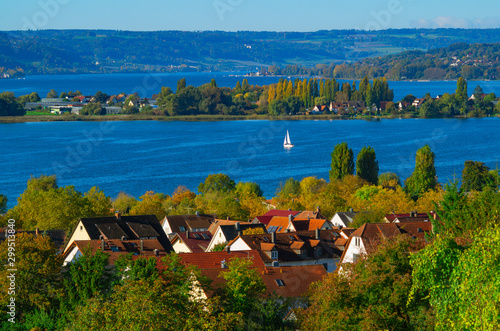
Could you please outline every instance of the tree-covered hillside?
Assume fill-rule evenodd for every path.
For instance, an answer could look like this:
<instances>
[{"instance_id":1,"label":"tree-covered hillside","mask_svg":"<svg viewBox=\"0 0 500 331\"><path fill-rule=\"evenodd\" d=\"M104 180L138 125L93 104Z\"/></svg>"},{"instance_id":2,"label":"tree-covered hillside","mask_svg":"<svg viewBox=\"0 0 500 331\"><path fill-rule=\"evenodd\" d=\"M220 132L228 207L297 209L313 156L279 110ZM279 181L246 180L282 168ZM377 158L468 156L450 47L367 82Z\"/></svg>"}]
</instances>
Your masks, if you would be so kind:
<instances>
[{"instance_id":1,"label":"tree-covered hillside","mask_svg":"<svg viewBox=\"0 0 500 331\"><path fill-rule=\"evenodd\" d=\"M193 70L220 70L253 69L259 67L296 65L300 67L311 68L317 64L344 63L352 63L366 59L413 50L425 50L446 47L458 42L467 43L493 43L500 42L499 29L470 30L462 29L401 29L376 31L340 30L309 32L229 32L213 31L195 32L173 31L137 32L109 30L49 30L0 32L0 74L10 71L11 76L17 72L32 74L127 72L149 71L153 72ZM386 61L378 58L372 61ZM345 72L346 76L355 76ZM366 74L356 75L362 78ZM375 72L373 76L382 72Z\"/></svg>"}]
</instances>

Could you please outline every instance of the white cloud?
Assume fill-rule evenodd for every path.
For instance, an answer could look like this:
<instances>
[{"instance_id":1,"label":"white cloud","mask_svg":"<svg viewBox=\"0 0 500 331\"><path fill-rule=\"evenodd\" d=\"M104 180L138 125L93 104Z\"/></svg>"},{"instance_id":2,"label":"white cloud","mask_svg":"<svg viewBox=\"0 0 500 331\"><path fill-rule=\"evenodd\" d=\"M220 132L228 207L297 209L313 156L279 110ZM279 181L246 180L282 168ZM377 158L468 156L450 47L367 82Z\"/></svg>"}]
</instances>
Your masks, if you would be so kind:
<instances>
[{"instance_id":1,"label":"white cloud","mask_svg":"<svg viewBox=\"0 0 500 331\"><path fill-rule=\"evenodd\" d=\"M421 19L414 21L410 23L412 27L417 28L500 28L500 17L494 17L480 18L468 19L459 17L445 16L441 16L431 19Z\"/></svg>"}]
</instances>

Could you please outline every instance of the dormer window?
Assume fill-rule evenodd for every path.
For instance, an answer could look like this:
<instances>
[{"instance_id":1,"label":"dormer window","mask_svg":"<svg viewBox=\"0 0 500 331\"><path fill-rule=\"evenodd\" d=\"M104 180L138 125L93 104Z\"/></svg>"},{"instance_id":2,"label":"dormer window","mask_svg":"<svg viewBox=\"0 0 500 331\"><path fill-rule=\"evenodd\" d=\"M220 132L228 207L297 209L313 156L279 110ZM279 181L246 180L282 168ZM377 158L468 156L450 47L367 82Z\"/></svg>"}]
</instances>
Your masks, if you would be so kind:
<instances>
[{"instance_id":1,"label":"dormer window","mask_svg":"<svg viewBox=\"0 0 500 331\"><path fill-rule=\"evenodd\" d=\"M273 250L272 252L271 250L271 259L278 259L278 252L277 250Z\"/></svg>"}]
</instances>

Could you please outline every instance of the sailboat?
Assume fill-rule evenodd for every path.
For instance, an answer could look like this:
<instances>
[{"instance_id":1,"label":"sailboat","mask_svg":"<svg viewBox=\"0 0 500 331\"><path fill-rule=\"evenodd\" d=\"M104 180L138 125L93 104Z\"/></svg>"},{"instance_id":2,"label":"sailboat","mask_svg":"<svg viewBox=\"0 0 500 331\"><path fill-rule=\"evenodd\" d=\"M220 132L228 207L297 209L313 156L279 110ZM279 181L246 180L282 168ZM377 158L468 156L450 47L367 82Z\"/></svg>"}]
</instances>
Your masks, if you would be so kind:
<instances>
[{"instance_id":1,"label":"sailboat","mask_svg":"<svg viewBox=\"0 0 500 331\"><path fill-rule=\"evenodd\" d=\"M284 141L283 146L285 148L290 148L295 146L292 144L291 143L288 130L287 131Z\"/></svg>"}]
</instances>

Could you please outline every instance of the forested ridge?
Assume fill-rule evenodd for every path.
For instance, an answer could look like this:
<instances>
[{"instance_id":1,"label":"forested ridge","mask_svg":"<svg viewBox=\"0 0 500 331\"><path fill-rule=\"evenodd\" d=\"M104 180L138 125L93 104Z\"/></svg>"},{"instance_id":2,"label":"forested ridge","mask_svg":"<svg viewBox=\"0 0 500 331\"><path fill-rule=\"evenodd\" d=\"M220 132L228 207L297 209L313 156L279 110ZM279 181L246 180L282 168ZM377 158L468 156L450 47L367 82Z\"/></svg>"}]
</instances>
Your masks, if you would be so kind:
<instances>
[{"instance_id":1,"label":"forested ridge","mask_svg":"<svg viewBox=\"0 0 500 331\"><path fill-rule=\"evenodd\" d=\"M407 53L413 50L430 50L429 56L443 52L436 49L461 42L457 47L465 48L472 43L499 43L500 39L498 29L475 30L471 29L401 29L379 31L339 30L308 32L237 32L205 31L201 32L171 31L141 32L106 30L60 30L8 31L0 32L0 75L7 72L11 77L36 74L138 72L203 71L212 70L255 70L260 67L265 72L269 65L272 73L295 74L316 74L328 77L332 76L345 78L360 77L379 77L387 74L390 79L417 79L429 77L443 79L447 74L440 71L423 73L427 67L417 68L414 73L409 69L398 74L394 70L389 73L386 67L391 67L393 62L417 56L421 52ZM335 70L335 65L359 62L353 68L362 67L363 72ZM479 56L485 46L487 53L495 53L486 45L470 45L471 51L476 50ZM490 72L486 75L473 72L469 78L494 78ZM396 54L395 58L382 56ZM368 58L374 58L367 62L360 62Z\"/></svg>"}]
</instances>

